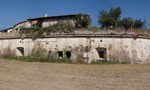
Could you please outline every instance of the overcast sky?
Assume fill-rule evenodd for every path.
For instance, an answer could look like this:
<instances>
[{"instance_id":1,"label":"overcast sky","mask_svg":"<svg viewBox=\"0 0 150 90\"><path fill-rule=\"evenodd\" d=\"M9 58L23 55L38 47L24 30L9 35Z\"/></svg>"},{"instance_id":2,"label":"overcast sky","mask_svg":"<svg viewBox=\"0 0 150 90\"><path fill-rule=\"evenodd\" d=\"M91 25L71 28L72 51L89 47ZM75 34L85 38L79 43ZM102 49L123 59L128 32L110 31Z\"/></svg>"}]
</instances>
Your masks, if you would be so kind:
<instances>
[{"instance_id":1,"label":"overcast sky","mask_svg":"<svg viewBox=\"0 0 150 90\"><path fill-rule=\"evenodd\" d=\"M3 29L8 28L17 23L21 21L23 21L29 18L32 18L44 16L47 12L48 16L50 16L72 14L84 13L90 15L92 20L93 26L95 26L99 27L98 20L99 11L104 10L108 11L111 7L115 7L120 6L122 10L123 11L121 16L124 17L130 17L134 19L139 19L140 17L143 21L144 20L144 16L149 23L150 21L150 0L0 0L0 29Z\"/></svg>"}]
</instances>

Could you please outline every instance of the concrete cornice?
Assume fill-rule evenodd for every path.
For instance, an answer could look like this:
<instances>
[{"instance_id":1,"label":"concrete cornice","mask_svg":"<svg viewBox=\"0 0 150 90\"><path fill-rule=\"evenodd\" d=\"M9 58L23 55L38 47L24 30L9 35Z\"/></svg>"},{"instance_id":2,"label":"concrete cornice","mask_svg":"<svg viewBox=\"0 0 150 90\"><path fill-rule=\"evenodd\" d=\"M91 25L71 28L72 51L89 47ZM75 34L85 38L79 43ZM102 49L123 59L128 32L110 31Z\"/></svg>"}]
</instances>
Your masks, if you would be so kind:
<instances>
[{"instance_id":1,"label":"concrete cornice","mask_svg":"<svg viewBox=\"0 0 150 90\"><path fill-rule=\"evenodd\" d=\"M135 35L129 34L125 35L121 35L117 34L119 35L104 34L51 34L47 36L37 36L37 40L39 38L131 38L136 39L140 38L145 39L150 39L150 36L142 36L137 34ZM28 39L33 38L29 35L23 35L19 34L15 36L8 36L10 35L3 37L0 36L0 40L9 39Z\"/></svg>"}]
</instances>

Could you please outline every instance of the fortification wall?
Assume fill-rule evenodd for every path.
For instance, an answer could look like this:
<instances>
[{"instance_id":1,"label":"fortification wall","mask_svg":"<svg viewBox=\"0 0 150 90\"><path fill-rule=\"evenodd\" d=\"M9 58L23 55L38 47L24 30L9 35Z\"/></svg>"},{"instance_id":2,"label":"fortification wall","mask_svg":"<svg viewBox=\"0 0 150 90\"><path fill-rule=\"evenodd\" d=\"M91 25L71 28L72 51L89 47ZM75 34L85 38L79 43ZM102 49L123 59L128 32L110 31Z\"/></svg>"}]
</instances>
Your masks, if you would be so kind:
<instances>
[{"instance_id":1,"label":"fortification wall","mask_svg":"<svg viewBox=\"0 0 150 90\"><path fill-rule=\"evenodd\" d=\"M99 60L116 61L129 63L148 64L150 63L150 43L150 39L146 38L135 38L137 39L130 37L115 37L111 36L113 37L63 37L55 38L57 37L42 38L38 38L35 40L29 39L31 38L17 39L1 39L0 42L0 56L2 57L6 57L11 55L20 56L24 56L39 55L48 57L48 56L61 58L64 57L70 58L71 60L75 60L82 59L89 63L93 60Z\"/></svg>"}]
</instances>

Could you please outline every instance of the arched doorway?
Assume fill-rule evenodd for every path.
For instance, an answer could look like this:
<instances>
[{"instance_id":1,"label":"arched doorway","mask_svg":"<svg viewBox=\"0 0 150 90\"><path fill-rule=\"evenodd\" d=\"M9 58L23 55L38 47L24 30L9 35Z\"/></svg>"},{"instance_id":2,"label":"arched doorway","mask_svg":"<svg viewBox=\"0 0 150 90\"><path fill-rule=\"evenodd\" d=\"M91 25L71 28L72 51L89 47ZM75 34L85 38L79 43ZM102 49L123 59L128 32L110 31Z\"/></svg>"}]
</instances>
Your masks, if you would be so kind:
<instances>
[{"instance_id":1,"label":"arched doorway","mask_svg":"<svg viewBox=\"0 0 150 90\"><path fill-rule=\"evenodd\" d=\"M71 58L71 52L70 51L66 51L66 58L69 59Z\"/></svg>"}]
</instances>

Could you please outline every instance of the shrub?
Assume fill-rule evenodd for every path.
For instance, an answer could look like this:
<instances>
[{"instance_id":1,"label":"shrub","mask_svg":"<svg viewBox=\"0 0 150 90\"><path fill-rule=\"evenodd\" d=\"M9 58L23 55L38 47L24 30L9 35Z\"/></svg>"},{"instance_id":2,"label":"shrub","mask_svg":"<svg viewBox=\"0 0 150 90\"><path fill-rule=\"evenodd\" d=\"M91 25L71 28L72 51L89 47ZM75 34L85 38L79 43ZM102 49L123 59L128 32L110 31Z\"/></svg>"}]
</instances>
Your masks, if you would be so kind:
<instances>
[{"instance_id":1,"label":"shrub","mask_svg":"<svg viewBox=\"0 0 150 90\"><path fill-rule=\"evenodd\" d=\"M46 33L46 35L49 35L50 32L63 32L68 33L75 29L73 25L69 23L58 23L56 24L48 26L50 27L45 27L43 28L39 27L25 28L21 28L19 33L22 34L28 34L32 36L30 37L34 40L38 37L43 36L43 33Z\"/></svg>"}]
</instances>

